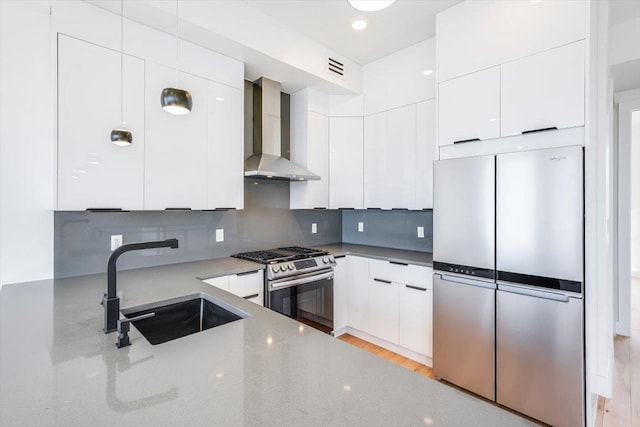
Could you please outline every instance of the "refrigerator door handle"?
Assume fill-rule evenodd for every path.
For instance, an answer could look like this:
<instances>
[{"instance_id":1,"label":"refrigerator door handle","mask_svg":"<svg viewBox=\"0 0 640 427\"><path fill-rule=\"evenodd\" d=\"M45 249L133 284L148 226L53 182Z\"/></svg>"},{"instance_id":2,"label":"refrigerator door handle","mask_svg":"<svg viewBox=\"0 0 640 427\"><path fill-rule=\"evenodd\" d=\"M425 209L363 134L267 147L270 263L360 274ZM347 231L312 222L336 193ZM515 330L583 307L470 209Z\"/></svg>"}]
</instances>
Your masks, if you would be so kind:
<instances>
[{"instance_id":1,"label":"refrigerator door handle","mask_svg":"<svg viewBox=\"0 0 640 427\"><path fill-rule=\"evenodd\" d=\"M489 289L496 289L496 284L492 282L488 282L470 279L465 278L461 277L448 275L444 274L440 274L441 280L466 285L484 288Z\"/></svg>"},{"instance_id":2,"label":"refrigerator door handle","mask_svg":"<svg viewBox=\"0 0 640 427\"><path fill-rule=\"evenodd\" d=\"M552 292L540 291L527 288L523 288L509 285L499 284L498 290L510 293L534 297L565 303L567 303L570 301L570 297L567 295L554 293Z\"/></svg>"}]
</instances>

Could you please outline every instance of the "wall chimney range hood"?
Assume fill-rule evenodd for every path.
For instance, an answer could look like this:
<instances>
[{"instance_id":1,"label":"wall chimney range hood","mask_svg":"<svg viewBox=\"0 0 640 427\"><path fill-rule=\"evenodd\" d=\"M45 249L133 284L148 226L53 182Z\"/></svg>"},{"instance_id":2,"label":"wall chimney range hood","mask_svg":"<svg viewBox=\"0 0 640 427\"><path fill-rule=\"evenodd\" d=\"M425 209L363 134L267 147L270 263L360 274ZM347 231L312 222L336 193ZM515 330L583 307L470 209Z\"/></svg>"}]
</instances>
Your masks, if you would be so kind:
<instances>
[{"instance_id":1,"label":"wall chimney range hood","mask_svg":"<svg viewBox=\"0 0 640 427\"><path fill-rule=\"evenodd\" d=\"M254 154L245 161L245 177L272 179L279 179L293 181L320 180L319 176L292 162L282 156L281 103L281 87L279 83L263 77L255 82L253 88L253 150Z\"/></svg>"}]
</instances>

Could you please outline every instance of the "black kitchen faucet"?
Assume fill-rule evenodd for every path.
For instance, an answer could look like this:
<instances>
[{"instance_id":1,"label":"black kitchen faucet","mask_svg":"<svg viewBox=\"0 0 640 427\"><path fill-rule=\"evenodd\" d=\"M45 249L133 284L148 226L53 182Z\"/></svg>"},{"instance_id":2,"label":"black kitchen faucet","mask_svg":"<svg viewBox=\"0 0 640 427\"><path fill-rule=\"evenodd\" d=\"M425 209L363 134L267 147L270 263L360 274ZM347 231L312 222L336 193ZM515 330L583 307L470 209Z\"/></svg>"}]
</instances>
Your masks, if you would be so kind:
<instances>
[{"instance_id":1,"label":"black kitchen faucet","mask_svg":"<svg viewBox=\"0 0 640 427\"><path fill-rule=\"evenodd\" d=\"M108 261L107 272L107 291L104 295L101 303L104 308L104 326L103 330L106 334L117 330L117 323L119 316L119 298L116 294L116 262L120 255L129 251L146 249L167 247L172 248L178 248L178 240L174 238L166 240L134 243L121 246L113 251Z\"/></svg>"}]
</instances>

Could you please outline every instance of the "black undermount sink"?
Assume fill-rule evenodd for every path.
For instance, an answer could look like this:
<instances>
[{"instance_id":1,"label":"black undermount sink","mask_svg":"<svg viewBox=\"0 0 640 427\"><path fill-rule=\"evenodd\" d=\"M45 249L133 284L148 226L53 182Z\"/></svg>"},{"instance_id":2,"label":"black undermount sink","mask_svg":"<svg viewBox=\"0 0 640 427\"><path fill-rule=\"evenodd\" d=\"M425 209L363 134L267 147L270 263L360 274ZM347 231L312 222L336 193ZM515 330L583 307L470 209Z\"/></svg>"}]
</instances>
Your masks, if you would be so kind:
<instances>
[{"instance_id":1,"label":"black undermount sink","mask_svg":"<svg viewBox=\"0 0 640 427\"><path fill-rule=\"evenodd\" d=\"M131 322L148 341L153 345L159 344L248 317L248 314L225 303L214 299L206 294L201 293L124 309L122 311L125 317L132 318L154 312L156 316Z\"/></svg>"}]
</instances>

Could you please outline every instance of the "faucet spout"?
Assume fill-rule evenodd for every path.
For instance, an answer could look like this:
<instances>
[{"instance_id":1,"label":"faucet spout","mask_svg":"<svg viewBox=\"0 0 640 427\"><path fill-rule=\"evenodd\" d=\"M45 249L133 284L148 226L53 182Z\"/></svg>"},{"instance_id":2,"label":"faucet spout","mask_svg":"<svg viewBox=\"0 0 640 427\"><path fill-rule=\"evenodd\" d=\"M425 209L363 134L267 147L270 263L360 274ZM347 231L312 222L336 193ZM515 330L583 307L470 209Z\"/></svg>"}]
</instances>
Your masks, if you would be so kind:
<instances>
[{"instance_id":1,"label":"faucet spout","mask_svg":"<svg viewBox=\"0 0 640 427\"><path fill-rule=\"evenodd\" d=\"M102 302L104 309L104 317L105 323L103 329L105 333L114 332L117 328L117 321L119 317L119 298L117 297L116 274L116 262L121 255L128 251L167 247L168 248L178 248L178 240L174 238L165 240L134 243L121 246L114 251L109 258L107 268L107 293L104 294Z\"/></svg>"}]
</instances>

